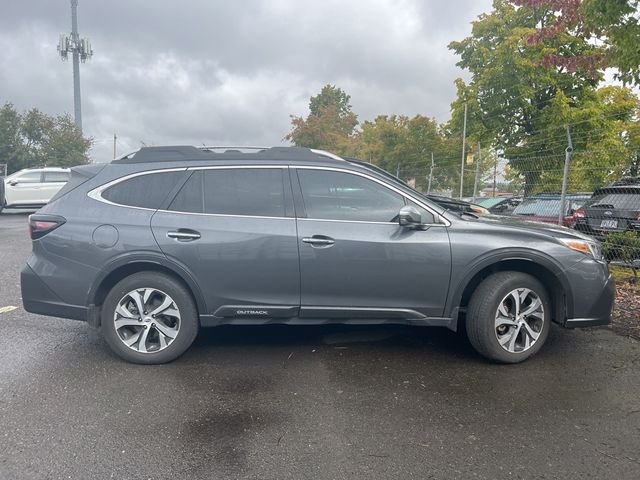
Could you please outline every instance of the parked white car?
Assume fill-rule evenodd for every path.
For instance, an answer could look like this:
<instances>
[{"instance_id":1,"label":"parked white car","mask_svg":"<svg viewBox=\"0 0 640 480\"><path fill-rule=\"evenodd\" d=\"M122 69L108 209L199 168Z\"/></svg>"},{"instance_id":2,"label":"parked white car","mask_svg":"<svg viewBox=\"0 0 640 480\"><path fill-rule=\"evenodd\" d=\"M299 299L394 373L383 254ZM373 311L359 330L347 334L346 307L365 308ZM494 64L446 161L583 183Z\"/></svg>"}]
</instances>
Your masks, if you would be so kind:
<instances>
[{"instance_id":1,"label":"parked white car","mask_svg":"<svg viewBox=\"0 0 640 480\"><path fill-rule=\"evenodd\" d=\"M70 170L65 168L53 167L45 167L43 168L36 168L24 169L14 173L3 179L4 193L0 190L0 212L5 208L27 208L31 209L38 208L48 203L53 196L66 184L70 177Z\"/></svg>"}]
</instances>

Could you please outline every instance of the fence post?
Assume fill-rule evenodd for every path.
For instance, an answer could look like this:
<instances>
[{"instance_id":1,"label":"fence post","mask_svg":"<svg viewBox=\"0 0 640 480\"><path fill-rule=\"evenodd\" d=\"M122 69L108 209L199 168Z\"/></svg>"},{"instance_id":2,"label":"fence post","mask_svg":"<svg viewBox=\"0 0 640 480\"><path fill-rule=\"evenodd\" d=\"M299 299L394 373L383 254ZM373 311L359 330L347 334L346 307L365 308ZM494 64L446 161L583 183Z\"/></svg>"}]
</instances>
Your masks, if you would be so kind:
<instances>
[{"instance_id":1,"label":"fence post","mask_svg":"<svg viewBox=\"0 0 640 480\"><path fill-rule=\"evenodd\" d=\"M434 154L435 153L431 152L431 162L430 171L428 179L428 183L427 194L429 194L431 190L433 176L434 162Z\"/></svg>"},{"instance_id":2,"label":"fence post","mask_svg":"<svg viewBox=\"0 0 640 480\"><path fill-rule=\"evenodd\" d=\"M562 189L561 194L560 209L558 221L558 225L562 226L565 214L566 196L567 187L569 171L569 167L573 152L573 147L571 134L569 125L566 126L567 133L567 137L568 145L565 151L565 159L563 175Z\"/></svg>"},{"instance_id":3,"label":"fence post","mask_svg":"<svg viewBox=\"0 0 640 480\"><path fill-rule=\"evenodd\" d=\"M477 190L479 181L480 171L480 167L482 159L481 158L481 144L482 143L478 142L478 158L476 162L476 169L474 182L473 195L473 200L474 204L476 202Z\"/></svg>"},{"instance_id":4,"label":"fence post","mask_svg":"<svg viewBox=\"0 0 640 480\"><path fill-rule=\"evenodd\" d=\"M466 158L466 154L465 150L466 144L466 135L467 113L467 104L465 101L464 110L463 135L462 138L462 157L461 164L460 183L460 187L459 198L462 199L463 193L463 186L464 170Z\"/></svg>"}]
</instances>

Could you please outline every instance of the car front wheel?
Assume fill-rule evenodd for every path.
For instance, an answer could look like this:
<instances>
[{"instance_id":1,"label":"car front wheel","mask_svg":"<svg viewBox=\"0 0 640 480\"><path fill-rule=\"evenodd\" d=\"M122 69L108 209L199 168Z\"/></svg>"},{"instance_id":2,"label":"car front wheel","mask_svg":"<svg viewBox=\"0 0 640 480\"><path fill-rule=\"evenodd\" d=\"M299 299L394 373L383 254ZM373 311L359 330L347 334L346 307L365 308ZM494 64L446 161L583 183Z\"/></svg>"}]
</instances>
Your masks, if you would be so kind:
<instances>
[{"instance_id":1,"label":"car front wheel","mask_svg":"<svg viewBox=\"0 0 640 480\"><path fill-rule=\"evenodd\" d=\"M199 328L197 309L190 294L184 286L169 276L155 272L140 272L125 278L114 286L105 299L101 314L101 328L105 339L113 351L122 358L130 362L144 364L159 364L169 362L177 358L187 350L195 338Z\"/></svg>"},{"instance_id":2,"label":"car front wheel","mask_svg":"<svg viewBox=\"0 0 640 480\"><path fill-rule=\"evenodd\" d=\"M516 363L524 361L539 351L548 337L551 318L551 305L547 291L535 277L519 272L499 272L486 278L478 287L471 297L467 311L466 327L468 338L475 349L486 358L503 363Z\"/></svg>"}]
</instances>

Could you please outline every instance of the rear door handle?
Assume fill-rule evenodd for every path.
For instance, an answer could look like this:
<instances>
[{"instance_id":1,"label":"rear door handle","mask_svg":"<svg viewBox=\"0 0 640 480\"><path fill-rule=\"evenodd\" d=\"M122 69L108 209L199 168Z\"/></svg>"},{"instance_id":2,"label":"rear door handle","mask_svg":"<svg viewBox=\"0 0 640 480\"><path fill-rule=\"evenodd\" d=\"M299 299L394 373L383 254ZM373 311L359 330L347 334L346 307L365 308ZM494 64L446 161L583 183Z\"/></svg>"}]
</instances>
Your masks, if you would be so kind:
<instances>
[{"instance_id":1,"label":"rear door handle","mask_svg":"<svg viewBox=\"0 0 640 480\"><path fill-rule=\"evenodd\" d=\"M305 243L309 244L314 247L327 247L331 246L336 242L333 238L327 236L321 235L315 235L311 237L303 237L302 240Z\"/></svg>"},{"instance_id":2,"label":"rear door handle","mask_svg":"<svg viewBox=\"0 0 640 480\"><path fill-rule=\"evenodd\" d=\"M167 232L167 237L170 238L175 239L179 241L183 241L183 242L196 240L201 238L201 234L196 231L188 229L180 229L176 231L171 231Z\"/></svg>"}]
</instances>

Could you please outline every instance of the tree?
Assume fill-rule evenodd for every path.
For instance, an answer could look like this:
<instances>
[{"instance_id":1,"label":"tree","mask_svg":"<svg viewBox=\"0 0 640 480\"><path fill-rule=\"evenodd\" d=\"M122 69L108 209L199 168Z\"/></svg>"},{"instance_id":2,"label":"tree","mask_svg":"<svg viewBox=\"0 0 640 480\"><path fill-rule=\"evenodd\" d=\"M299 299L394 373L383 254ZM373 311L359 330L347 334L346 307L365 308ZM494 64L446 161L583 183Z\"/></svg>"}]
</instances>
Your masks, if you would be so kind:
<instances>
[{"instance_id":1,"label":"tree","mask_svg":"<svg viewBox=\"0 0 640 480\"><path fill-rule=\"evenodd\" d=\"M94 140L82 136L69 115L62 115L54 117L45 114L34 108L21 114L10 103L6 103L0 110L0 163L8 163L8 174L24 168L44 165L51 166L71 166L89 163L88 152Z\"/></svg>"},{"instance_id":2,"label":"tree","mask_svg":"<svg viewBox=\"0 0 640 480\"><path fill-rule=\"evenodd\" d=\"M533 43L562 34L581 35L590 39L591 43L599 46L591 52L577 55L573 52L563 52L559 54L549 53L545 58L545 64L563 65L571 71L580 68L594 71L610 67L617 68L616 77L626 83L640 84L640 23L638 17L639 0L514 0L515 4L527 7L538 8L553 12L553 16L547 22L539 24L536 32L528 38Z\"/></svg>"},{"instance_id":3,"label":"tree","mask_svg":"<svg viewBox=\"0 0 640 480\"><path fill-rule=\"evenodd\" d=\"M348 153L352 148L356 127L358 123L357 117L352 111L349 103L350 97L340 88L326 84L318 95L311 97L309 104L310 112L306 119L296 116L291 117L292 129L284 138L297 146L330 150L336 153L343 154Z\"/></svg>"},{"instance_id":4,"label":"tree","mask_svg":"<svg viewBox=\"0 0 640 480\"><path fill-rule=\"evenodd\" d=\"M523 176L526 194L544 187L558 190L561 182L565 149L567 145L566 125L572 125L576 164L592 168L595 162L608 177L619 171L620 164L630 162L630 153L624 140L625 130L635 114L632 108L617 110L624 98L637 98L627 89L599 91L597 87L604 75L600 69L584 68L578 64L570 68L563 64L549 64L546 60L552 57L585 57L597 55L600 50L585 32L561 29L553 35L542 35L534 41L529 41L539 30L557 21L557 12L544 0L495 0L493 12L481 16L473 25L471 36L459 42L451 42L450 47L462 57L458 65L472 72L472 81L468 84L458 81L458 97L454 102L450 130L458 130L464 102L468 102L470 135L482 139L485 145L489 142L508 159L514 173ZM586 186L605 179L592 176L582 184ZM578 0L558 0L565 4L573 4ZM586 160L588 151L592 157L591 164Z\"/></svg>"}]
</instances>

